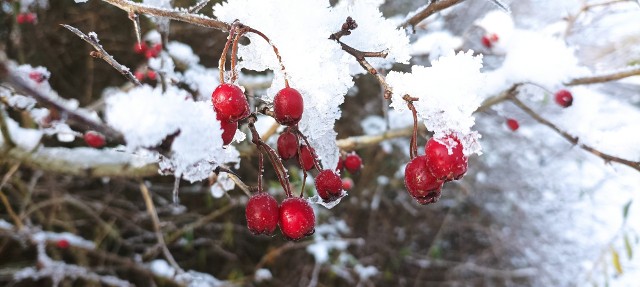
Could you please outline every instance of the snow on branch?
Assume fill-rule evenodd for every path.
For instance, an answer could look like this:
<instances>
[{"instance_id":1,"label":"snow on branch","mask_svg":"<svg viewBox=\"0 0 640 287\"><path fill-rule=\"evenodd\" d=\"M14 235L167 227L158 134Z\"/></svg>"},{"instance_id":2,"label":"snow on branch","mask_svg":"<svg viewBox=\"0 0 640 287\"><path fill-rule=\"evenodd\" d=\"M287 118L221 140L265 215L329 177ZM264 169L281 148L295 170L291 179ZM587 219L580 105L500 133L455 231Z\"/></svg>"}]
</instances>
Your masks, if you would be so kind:
<instances>
[{"instance_id":1,"label":"snow on branch","mask_svg":"<svg viewBox=\"0 0 640 287\"><path fill-rule=\"evenodd\" d=\"M399 27L405 28L409 26L414 27L418 24L423 20L432 15L440 11L460 3L465 0L443 0L439 1L433 0L427 5L422 7L419 11L408 17Z\"/></svg>"}]
</instances>

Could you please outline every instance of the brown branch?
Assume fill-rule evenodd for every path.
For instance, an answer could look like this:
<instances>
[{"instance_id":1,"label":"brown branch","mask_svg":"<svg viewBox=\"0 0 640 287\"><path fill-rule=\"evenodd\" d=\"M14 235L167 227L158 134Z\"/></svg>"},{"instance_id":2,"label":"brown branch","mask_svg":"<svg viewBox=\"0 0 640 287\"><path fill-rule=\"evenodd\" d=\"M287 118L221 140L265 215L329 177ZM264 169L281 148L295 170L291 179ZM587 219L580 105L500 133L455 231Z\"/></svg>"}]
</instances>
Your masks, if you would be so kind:
<instances>
[{"instance_id":1,"label":"brown branch","mask_svg":"<svg viewBox=\"0 0 640 287\"><path fill-rule=\"evenodd\" d=\"M356 60L365 70L376 78L384 90L384 99L391 99L392 92L383 75L377 72L377 71L367 60L366 62L366 57L377 57L384 58L388 55L388 51L372 52L365 52L355 49L348 45L338 41L344 51L348 53L353 56Z\"/></svg>"},{"instance_id":2,"label":"brown branch","mask_svg":"<svg viewBox=\"0 0 640 287\"><path fill-rule=\"evenodd\" d=\"M400 25L401 28L405 28L409 26L413 28L423 20L432 15L440 11L460 3L465 0L432 0L430 4L428 5L422 10L415 14Z\"/></svg>"},{"instance_id":3,"label":"brown branch","mask_svg":"<svg viewBox=\"0 0 640 287\"><path fill-rule=\"evenodd\" d=\"M22 222L19 217L12 208L8 199L2 190L13 174L17 171L21 164L18 163L13 165L5 175L2 180L0 184L0 199L5 207L9 215L13 219L14 223L18 230L22 230L23 226Z\"/></svg>"},{"instance_id":4,"label":"brown branch","mask_svg":"<svg viewBox=\"0 0 640 287\"><path fill-rule=\"evenodd\" d=\"M634 66L627 69L606 74L599 75L595 76L576 78L564 84L567 86L582 85L600 83L618 80L621 79L633 76L640 76L640 66Z\"/></svg>"},{"instance_id":5,"label":"brown branch","mask_svg":"<svg viewBox=\"0 0 640 287\"><path fill-rule=\"evenodd\" d=\"M607 162L615 162L621 164L626 165L640 172L640 162L635 162L628 160L623 159L609 154L604 153L592 147L585 144L579 142L579 138L571 135L565 131L562 130L558 127L535 112L516 97L514 96L509 98L512 102L522 110L533 118L540 123L550 128L556 132L568 141L593 154L601 158Z\"/></svg>"},{"instance_id":6,"label":"brown branch","mask_svg":"<svg viewBox=\"0 0 640 287\"><path fill-rule=\"evenodd\" d=\"M154 7L126 0L101 0L128 12L139 13L156 16L167 18L174 20L190 23L204 27L217 29L223 31L229 31L231 25L221 21L199 14L192 14L192 13L183 11Z\"/></svg>"},{"instance_id":7,"label":"brown branch","mask_svg":"<svg viewBox=\"0 0 640 287\"><path fill-rule=\"evenodd\" d=\"M99 44L99 40L95 34L91 32L88 36L79 30L69 25L61 24L61 25L75 34L85 41L93 46L95 50L90 53L91 57L102 59L118 71L136 86L140 86L141 84L137 78L132 74L129 68L119 63ZM134 18L137 19L137 16Z\"/></svg>"}]
</instances>

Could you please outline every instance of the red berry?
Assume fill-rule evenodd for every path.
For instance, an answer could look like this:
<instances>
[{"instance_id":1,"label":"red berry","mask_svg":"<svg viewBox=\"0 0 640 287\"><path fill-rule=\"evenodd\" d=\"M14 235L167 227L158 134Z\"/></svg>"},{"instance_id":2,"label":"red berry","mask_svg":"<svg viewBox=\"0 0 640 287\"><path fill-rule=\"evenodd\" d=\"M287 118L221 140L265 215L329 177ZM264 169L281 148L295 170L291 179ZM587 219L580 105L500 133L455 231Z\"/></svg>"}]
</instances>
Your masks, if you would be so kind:
<instances>
[{"instance_id":1,"label":"red berry","mask_svg":"<svg viewBox=\"0 0 640 287\"><path fill-rule=\"evenodd\" d=\"M56 247L60 248L61 249L67 249L70 245L70 243L65 239L61 239L56 242Z\"/></svg>"},{"instance_id":2,"label":"red berry","mask_svg":"<svg viewBox=\"0 0 640 287\"><path fill-rule=\"evenodd\" d=\"M506 123L508 127L510 130L515 131L519 128L519 124L518 121L512 118L508 118L506 121Z\"/></svg>"},{"instance_id":3,"label":"red berry","mask_svg":"<svg viewBox=\"0 0 640 287\"><path fill-rule=\"evenodd\" d=\"M99 148L104 146L106 142L105 137L101 134L95 131L87 131L84 135L84 140L87 144L89 146L95 148Z\"/></svg>"},{"instance_id":4,"label":"red berry","mask_svg":"<svg viewBox=\"0 0 640 287\"><path fill-rule=\"evenodd\" d=\"M155 81L156 79L156 72L150 70L148 71L147 72L147 78L149 78L149 80Z\"/></svg>"},{"instance_id":5,"label":"red berry","mask_svg":"<svg viewBox=\"0 0 640 287\"><path fill-rule=\"evenodd\" d=\"M300 120L302 116L303 112L303 100L302 96L296 89L290 88L284 88L277 93L274 99L274 110L275 118L277 122L283 125L291 126L297 124Z\"/></svg>"},{"instance_id":6,"label":"red berry","mask_svg":"<svg viewBox=\"0 0 640 287\"><path fill-rule=\"evenodd\" d=\"M362 167L362 159L355 153L351 153L346 156L346 157L344 161L344 167L352 174L359 172Z\"/></svg>"},{"instance_id":7,"label":"red berry","mask_svg":"<svg viewBox=\"0 0 640 287\"><path fill-rule=\"evenodd\" d=\"M458 179L466 173L467 169L467 158L463 153L463 147L458 138L450 135L438 140L433 138L429 139L425 147L425 153L428 163L427 167L429 171L436 179L443 180L449 180ZM451 154L445 144L441 143L440 140L451 147Z\"/></svg>"},{"instance_id":8,"label":"red berry","mask_svg":"<svg viewBox=\"0 0 640 287\"><path fill-rule=\"evenodd\" d=\"M318 174L315 179L315 184L318 195L326 202L330 202L336 200L341 196L342 192L342 181L339 175L334 172L334 171L329 169L325 169Z\"/></svg>"},{"instance_id":9,"label":"red berry","mask_svg":"<svg viewBox=\"0 0 640 287\"><path fill-rule=\"evenodd\" d=\"M136 71L134 74L135 78L139 81L143 81L145 77L145 74L144 73L140 71Z\"/></svg>"},{"instance_id":10,"label":"red berry","mask_svg":"<svg viewBox=\"0 0 640 287\"><path fill-rule=\"evenodd\" d=\"M351 190L353 188L354 184L353 180L349 178L344 178L346 179L342 179L342 188L345 190Z\"/></svg>"},{"instance_id":11,"label":"red berry","mask_svg":"<svg viewBox=\"0 0 640 287\"><path fill-rule=\"evenodd\" d=\"M495 43L495 42L499 41L499 38L497 34L496 33L492 33L489 37L491 41L491 42Z\"/></svg>"},{"instance_id":12,"label":"red berry","mask_svg":"<svg viewBox=\"0 0 640 287\"><path fill-rule=\"evenodd\" d=\"M20 13L16 16L16 20L18 24L34 23L36 19L36 15L33 13Z\"/></svg>"},{"instance_id":13,"label":"red berry","mask_svg":"<svg viewBox=\"0 0 640 287\"><path fill-rule=\"evenodd\" d=\"M555 93L555 101L556 103L564 108L566 108L572 105L573 99L571 92L565 89L562 89Z\"/></svg>"},{"instance_id":14,"label":"red berry","mask_svg":"<svg viewBox=\"0 0 640 287\"><path fill-rule=\"evenodd\" d=\"M283 160L286 160L294 157L297 155L298 145L298 140L295 134L289 131L283 131L280 135L277 141L277 149L278 153Z\"/></svg>"},{"instance_id":15,"label":"red berry","mask_svg":"<svg viewBox=\"0 0 640 287\"><path fill-rule=\"evenodd\" d=\"M311 170L314 166L314 161L313 148L308 148L310 147L304 145L300 147L300 152L299 156L301 160L302 164L302 168L306 171L307 171Z\"/></svg>"},{"instance_id":16,"label":"red berry","mask_svg":"<svg viewBox=\"0 0 640 287\"><path fill-rule=\"evenodd\" d=\"M133 49L136 54L146 54L144 53L148 50L148 46L143 42L139 43L135 43Z\"/></svg>"},{"instance_id":17,"label":"red berry","mask_svg":"<svg viewBox=\"0 0 640 287\"><path fill-rule=\"evenodd\" d=\"M216 88L212 94L212 101L214 109L218 115L218 117L221 121L236 122L250 115L250 110L249 105L242 91L238 86L231 84L221 84Z\"/></svg>"},{"instance_id":18,"label":"red berry","mask_svg":"<svg viewBox=\"0 0 640 287\"><path fill-rule=\"evenodd\" d=\"M482 45L486 47L486 48L490 48L492 47L492 43L491 40L488 35L484 35L483 37L482 35L481 41Z\"/></svg>"},{"instance_id":19,"label":"red berry","mask_svg":"<svg viewBox=\"0 0 640 287\"><path fill-rule=\"evenodd\" d=\"M342 171L342 170L344 166L344 160L342 156L340 154L339 159L339 160L336 167L336 171Z\"/></svg>"},{"instance_id":20,"label":"red berry","mask_svg":"<svg viewBox=\"0 0 640 287\"><path fill-rule=\"evenodd\" d=\"M315 216L312 208L306 200L296 197L291 197L284 200L280 206L279 215L279 222L282 233L288 240L298 240L306 236L313 234L315 230Z\"/></svg>"},{"instance_id":21,"label":"red berry","mask_svg":"<svg viewBox=\"0 0 640 287\"><path fill-rule=\"evenodd\" d=\"M245 215L246 213L247 227L252 233L256 235L262 234L269 235L273 234L278 224L279 210L277 201L269 194L265 192L260 192L260 193L253 195L249 200L246 206Z\"/></svg>"},{"instance_id":22,"label":"red berry","mask_svg":"<svg viewBox=\"0 0 640 287\"><path fill-rule=\"evenodd\" d=\"M444 182L436 179L427 169L428 161L427 156L418 156L412 160L406 165L404 179L406 189L413 198L421 204L427 204L436 202L440 196L440 191Z\"/></svg>"},{"instance_id":23,"label":"red berry","mask_svg":"<svg viewBox=\"0 0 640 287\"><path fill-rule=\"evenodd\" d=\"M45 76L41 73L37 71L31 71L29 74L29 78L34 81L38 83L41 83L45 81L47 77Z\"/></svg>"},{"instance_id":24,"label":"red berry","mask_svg":"<svg viewBox=\"0 0 640 287\"><path fill-rule=\"evenodd\" d=\"M152 48L153 51L157 54L159 54L162 50L162 44L160 43L156 43L158 44L155 44Z\"/></svg>"},{"instance_id":25,"label":"red berry","mask_svg":"<svg viewBox=\"0 0 640 287\"><path fill-rule=\"evenodd\" d=\"M220 122L221 130L223 131L222 134L223 145L227 145L231 143L233 139L238 128L238 123L236 122L229 122L218 119Z\"/></svg>"}]
</instances>

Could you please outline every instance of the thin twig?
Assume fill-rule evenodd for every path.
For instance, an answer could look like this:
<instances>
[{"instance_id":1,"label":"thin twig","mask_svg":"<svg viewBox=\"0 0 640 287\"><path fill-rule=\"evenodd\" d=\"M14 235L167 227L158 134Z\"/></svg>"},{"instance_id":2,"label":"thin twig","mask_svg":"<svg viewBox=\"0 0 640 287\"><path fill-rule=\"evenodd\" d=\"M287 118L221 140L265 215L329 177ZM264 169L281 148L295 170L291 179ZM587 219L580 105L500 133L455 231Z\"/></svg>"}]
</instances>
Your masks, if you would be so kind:
<instances>
[{"instance_id":1,"label":"thin twig","mask_svg":"<svg viewBox=\"0 0 640 287\"><path fill-rule=\"evenodd\" d=\"M388 55L388 51L372 52L364 52L356 49L348 45L338 41L344 51L348 53L353 56L356 60L365 70L376 78L381 86L384 90L384 99L391 99L392 92L383 75L380 74L366 59L366 57L377 57L384 58Z\"/></svg>"},{"instance_id":2,"label":"thin twig","mask_svg":"<svg viewBox=\"0 0 640 287\"><path fill-rule=\"evenodd\" d=\"M206 16L201 14L192 14L191 12L187 11L159 8L127 0L101 0L126 11L162 17L193 24L209 28L217 29L223 31L229 31L231 25L226 23Z\"/></svg>"},{"instance_id":3,"label":"thin twig","mask_svg":"<svg viewBox=\"0 0 640 287\"><path fill-rule=\"evenodd\" d=\"M509 98L512 102L522 110L533 118L540 123L550 128L556 132L572 144L576 145L585 150L601 158L607 162L614 162L619 163L640 171L640 162L635 162L617 157L609 154L604 153L588 145L579 142L579 138L571 135L565 131L562 130L558 127L535 112L516 97L514 96Z\"/></svg>"},{"instance_id":4,"label":"thin twig","mask_svg":"<svg viewBox=\"0 0 640 287\"><path fill-rule=\"evenodd\" d=\"M640 76L640 65L636 65L627 69L606 74L594 76L578 78L572 80L564 84L567 86L582 85L600 83L618 80L621 79L633 76Z\"/></svg>"},{"instance_id":5,"label":"thin twig","mask_svg":"<svg viewBox=\"0 0 640 287\"><path fill-rule=\"evenodd\" d=\"M13 174L17 171L21 164L18 163L13 165L5 175L2 180L0 184L0 198L7 211L9 215L12 219L18 230L22 230L23 226L22 222L19 217L12 208L8 199L2 190L6 184Z\"/></svg>"},{"instance_id":6,"label":"thin twig","mask_svg":"<svg viewBox=\"0 0 640 287\"><path fill-rule=\"evenodd\" d=\"M171 266L175 269L180 273L184 273L184 270L178 265L165 243L163 235L160 229L159 219L148 189L145 184L141 182L139 186L144 199L147 210L151 218L155 234L159 244L162 246L162 250L165 257Z\"/></svg>"},{"instance_id":7,"label":"thin twig","mask_svg":"<svg viewBox=\"0 0 640 287\"><path fill-rule=\"evenodd\" d=\"M203 0L188 8L188 12L191 13L197 13L203 8L207 5L210 0Z\"/></svg>"},{"instance_id":8,"label":"thin twig","mask_svg":"<svg viewBox=\"0 0 640 287\"><path fill-rule=\"evenodd\" d=\"M423 20L432 15L440 11L460 3L465 0L440 0L438 1L433 1L422 10L415 14L400 25L401 28L405 28L409 26L413 28Z\"/></svg>"},{"instance_id":9,"label":"thin twig","mask_svg":"<svg viewBox=\"0 0 640 287\"><path fill-rule=\"evenodd\" d=\"M82 32L76 28L65 24L61 24L61 25L75 34L85 41L93 46L95 50L89 54L93 57L102 59L118 71L124 76L131 82L137 86L140 86L141 84L135 76L131 72L129 68L119 63L99 44L99 40L94 32L87 35Z\"/></svg>"}]
</instances>

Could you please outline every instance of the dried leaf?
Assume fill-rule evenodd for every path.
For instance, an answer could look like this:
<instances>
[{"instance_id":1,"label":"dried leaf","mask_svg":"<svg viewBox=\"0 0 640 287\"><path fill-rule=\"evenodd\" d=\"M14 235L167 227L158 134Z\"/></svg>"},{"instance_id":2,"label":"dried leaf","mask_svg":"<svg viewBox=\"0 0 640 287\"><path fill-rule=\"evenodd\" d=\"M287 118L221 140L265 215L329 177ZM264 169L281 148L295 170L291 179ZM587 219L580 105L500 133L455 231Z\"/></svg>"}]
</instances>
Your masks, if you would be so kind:
<instances>
[{"instance_id":1,"label":"dried leaf","mask_svg":"<svg viewBox=\"0 0 640 287\"><path fill-rule=\"evenodd\" d=\"M633 201L634 200L630 200L624 205L623 210L623 219L626 221L628 214L630 206Z\"/></svg>"},{"instance_id":2,"label":"dried leaf","mask_svg":"<svg viewBox=\"0 0 640 287\"><path fill-rule=\"evenodd\" d=\"M630 259L630 261L633 257L633 251L632 246L627 234L625 232L624 236L624 240L625 248L628 259Z\"/></svg>"},{"instance_id":3,"label":"dried leaf","mask_svg":"<svg viewBox=\"0 0 640 287\"><path fill-rule=\"evenodd\" d=\"M617 251L612 248L611 247L612 261L612 262L617 274L620 275L623 273L622 265L621 264L619 255Z\"/></svg>"}]
</instances>

